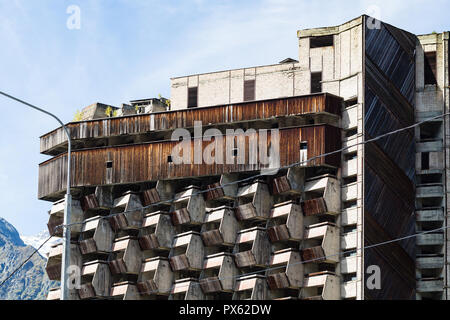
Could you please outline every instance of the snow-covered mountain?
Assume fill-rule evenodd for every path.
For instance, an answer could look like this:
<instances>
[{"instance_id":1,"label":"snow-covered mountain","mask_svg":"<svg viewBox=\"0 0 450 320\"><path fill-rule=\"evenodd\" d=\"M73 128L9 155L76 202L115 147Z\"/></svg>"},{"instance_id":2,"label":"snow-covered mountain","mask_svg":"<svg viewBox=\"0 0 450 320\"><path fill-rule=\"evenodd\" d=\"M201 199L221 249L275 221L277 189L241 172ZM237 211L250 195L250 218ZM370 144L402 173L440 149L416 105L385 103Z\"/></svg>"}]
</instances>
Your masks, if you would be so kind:
<instances>
[{"instance_id":1,"label":"snow-covered mountain","mask_svg":"<svg viewBox=\"0 0 450 320\"><path fill-rule=\"evenodd\" d=\"M42 231L36 235L30 236L26 236L22 235L20 236L24 243L31 246L35 248L39 248L39 247L49 236L49 234L47 230L43 230L45 231ZM40 255L46 259L47 259L47 255L50 250L51 246L62 241L62 239L58 238L52 238L51 240L44 244L44 245L39 251Z\"/></svg>"}]
</instances>

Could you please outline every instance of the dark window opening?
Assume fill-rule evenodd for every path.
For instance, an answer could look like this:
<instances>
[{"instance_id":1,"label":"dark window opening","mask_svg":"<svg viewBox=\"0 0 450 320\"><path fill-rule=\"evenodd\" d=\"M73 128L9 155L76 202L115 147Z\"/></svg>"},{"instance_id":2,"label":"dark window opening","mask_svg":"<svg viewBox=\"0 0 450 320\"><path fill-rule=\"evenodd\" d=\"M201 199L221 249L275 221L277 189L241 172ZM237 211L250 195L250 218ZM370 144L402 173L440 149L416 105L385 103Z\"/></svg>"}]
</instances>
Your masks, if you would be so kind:
<instances>
[{"instance_id":1,"label":"dark window opening","mask_svg":"<svg viewBox=\"0 0 450 320\"><path fill-rule=\"evenodd\" d=\"M351 129L345 130L345 137L347 138L352 136L357 135L357 128L355 128Z\"/></svg>"},{"instance_id":2,"label":"dark window opening","mask_svg":"<svg viewBox=\"0 0 450 320\"><path fill-rule=\"evenodd\" d=\"M357 158L357 152L351 152L353 153L349 153L344 155L344 159L345 161L349 161Z\"/></svg>"},{"instance_id":3,"label":"dark window opening","mask_svg":"<svg viewBox=\"0 0 450 320\"><path fill-rule=\"evenodd\" d=\"M341 277L343 277L343 282L356 281L357 279L357 274L355 273L348 273L350 274L345 274Z\"/></svg>"},{"instance_id":4,"label":"dark window opening","mask_svg":"<svg viewBox=\"0 0 450 320\"><path fill-rule=\"evenodd\" d=\"M343 178L343 184L346 185L357 182L357 176L353 176L349 177Z\"/></svg>"},{"instance_id":5,"label":"dark window opening","mask_svg":"<svg viewBox=\"0 0 450 320\"><path fill-rule=\"evenodd\" d=\"M349 99L344 102L345 103L345 107L350 107L356 105L358 102L358 98L356 97Z\"/></svg>"},{"instance_id":6,"label":"dark window opening","mask_svg":"<svg viewBox=\"0 0 450 320\"><path fill-rule=\"evenodd\" d=\"M234 148L233 147L232 152L233 157L237 157L238 155L238 148Z\"/></svg>"},{"instance_id":7,"label":"dark window opening","mask_svg":"<svg viewBox=\"0 0 450 320\"><path fill-rule=\"evenodd\" d=\"M425 85L435 85L437 84L436 75L436 52L426 52L424 55L424 67Z\"/></svg>"},{"instance_id":8,"label":"dark window opening","mask_svg":"<svg viewBox=\"0 0 450 320\"><path fill-rule=\"evenodd\" d=\"M423 152L421 155L421 166L422 170L429 170L429 153L427 152Z\"/></svg>"},{"instance_id":9,"label":"dark window opening","mask_svg":"<svg viewBox=\"0 0 450 320\"><path fill-rule=\"evenodd\" d=\"M170 163L172 163L173 162L172 157L173 156L168 156L167 158L167 162Z\"/></svg>"},{"instance_id":10,"label":"dark window opening","mask_svg":"<svg viewBox=\"0 0 450 320\"><path fill-rule=\"evenodd\" d=\"M111 161L107 161L106 164L106 168L112 168L113 166L113 162Z\"/></svg>"},{"instance_id":11,"label":"dark window opening","mask_svg":"<svg viewBox=\"0 0 450 320\"><path fill-rule=\"evenodd\" d=\"M255 80L245 80L244 83L244 101L250 101L255 100Z\"/></svg>"},{"instance_id":12,"label":"dark window opening","mask_svg":"<svg viewBox=\"0 0 450 320\"><path fill-rule=\"evenodd\" d=\"M352 200L348 201L344 201L343 204L344 209L352 208L357 207L357 201L355 200Z\"/></svg>"},{"instance_id":13,"label":"dark window opening","mask_svg":"<svg viewBox=\"0 0 450 320\"><path fill-rule=\"evenodd\" d=\"M300 150L307 150L308 146L308 142L300 142Z\"/></svg>"},{"instance_id":14,"label":"dark window opening","mask_svg":"<svg viewBox=\"0 0 450 320\"><path fill-rule=\"evenodd\" d=\"M310 48L316 48L332 46L334 45L334 36L332 35L326 35L328 36L312 37L310 39Z\"/></svg>"},{"instance_id":15,"label":"dark window opening","mask_svg":"<svg viewBox=\"0 0 450 320\"><path fill-rule=\"evenodd\" d=\"M193 88L188 88L188 108L194 108L198 106L198 87L191 87Z\"/></svg>"},{"instance_id":16,"label":"dark window opening","mask_svg":"<svg viewBox=\"0 0 450 320\"><path fill-rule=\"evenodd\" d=\"M322 74L321 72L317 72L315 73L311 73L311 93L321 93L322 91Z\"/></svg>"},{"instance_id":17,"label":"dark window opening","mask_svg":"<svg viewBox=\"0 0 450 320\"><path fill-rule=\"evenodd\" d=\"M440 139L442 135L441 133L442 129L442 125L441 122L429 122L421 125L420 130L420 140L423 141Z\"/></svg>"}]
</instances>

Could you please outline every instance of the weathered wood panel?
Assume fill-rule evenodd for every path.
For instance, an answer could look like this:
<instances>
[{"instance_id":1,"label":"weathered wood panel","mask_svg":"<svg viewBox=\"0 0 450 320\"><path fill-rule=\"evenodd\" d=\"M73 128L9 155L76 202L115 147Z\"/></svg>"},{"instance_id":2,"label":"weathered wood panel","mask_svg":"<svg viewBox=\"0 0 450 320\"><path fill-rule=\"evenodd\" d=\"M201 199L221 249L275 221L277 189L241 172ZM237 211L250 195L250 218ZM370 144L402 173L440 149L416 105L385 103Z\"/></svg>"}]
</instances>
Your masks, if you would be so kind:
<instances>
[{"instance_id":1,"label":"weathered wood panel","mask_svg":"<svg viewBox=\"0 0 450 320\"><path fill-rule=\"evenodd\" d=\"M194 164L192 155L191 163L175 165L167 160L177 142L159 142L124 146L89 149L72 152L72 187L107 185L133 183L186 177L220 175L224 173L250 171L259 170L267 166L259 163L254 164L249 160L248 153L249 144L246 142L245 159L244 164L239 164L235 158L235 164ZM300 141L308 141L308 158L339 149L340 145L340 129L326 125L317 125L298 128L283 129L279 131L280 141L280 165L285 166L300 161ZM58 199L64 191L66 186L66 170L67 154L62 154L40 164L39 173L39 188L38 195L40 199L51 200ZM312 160L308 165L315 166L324 165L339 166L340 160L340 155L336 154ZM191 154L194 155L194 142L191 140ZM267 136L267 145L271 142L270 130ZM203 151L211 142L206 141L203 144ZM107 161L112 162L112 168L107 168Z\"/></svg>"},{"instance_id":2,"label":"weathered wood panel","mask_svg":"<svg viewBox=\"0 0 450 320\"><path fill-rule=\"evenodd\" d=\"M340 115L342 99L327 93L314 95L283 98L270 100L246 102L242 103L219 106L162 112L152 114L136 115L113 118L99 119L81 122L72 122L67 125L73 142L90 139L116 136L128 134L140 134L155 131L170 130L193 127L195 121L201 121L206 124L216 125L242 121L252 121L284 116L323 112ZM57 149L64 149L67 143L67 139L64 131L61 127L41 136L41 152L47 154L54 155L58 153Z\"/></svg>"}]
</instances>

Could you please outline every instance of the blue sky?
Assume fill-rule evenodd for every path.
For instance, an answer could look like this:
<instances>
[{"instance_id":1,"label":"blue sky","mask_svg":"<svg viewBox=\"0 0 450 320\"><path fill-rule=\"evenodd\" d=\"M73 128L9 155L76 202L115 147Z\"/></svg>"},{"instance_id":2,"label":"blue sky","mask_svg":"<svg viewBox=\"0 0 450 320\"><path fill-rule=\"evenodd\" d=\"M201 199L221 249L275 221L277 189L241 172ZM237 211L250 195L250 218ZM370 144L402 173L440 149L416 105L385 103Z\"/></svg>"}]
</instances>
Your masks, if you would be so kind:
<instances>
[{"instance_id":1,"label":"blue sky","mask_svg":"<svg viewBox=\"0 0 450 320\"><path fill-rule=\"evenodd\" d=\"M81 1L45 0L0 0L0 89L55 113L65 122L71 121L76 110L97 101L115 105L135 99L170 95L169 79L176 76L256 65L273 64L285 58L298 56L296 34L298 29L337 25L365 13L374 14L373 8L378 8L380 19L416 34L439 32L450 29L448 17L449 0L426 1L422 0L399 1L317 1L288 0L240 1L212 1L200 0L190 1L104 0ZM53 119L0 97L0 215L16 226L21 234L35 234L46 228L50 203L37 200L37 184L38 164L48 158L39 154L39 136L55 128L57 124ZM81 16L81 29L69 30L65 24L70 15L65 12L70 5L79 5Z\"/></svg>"}]
</instances>

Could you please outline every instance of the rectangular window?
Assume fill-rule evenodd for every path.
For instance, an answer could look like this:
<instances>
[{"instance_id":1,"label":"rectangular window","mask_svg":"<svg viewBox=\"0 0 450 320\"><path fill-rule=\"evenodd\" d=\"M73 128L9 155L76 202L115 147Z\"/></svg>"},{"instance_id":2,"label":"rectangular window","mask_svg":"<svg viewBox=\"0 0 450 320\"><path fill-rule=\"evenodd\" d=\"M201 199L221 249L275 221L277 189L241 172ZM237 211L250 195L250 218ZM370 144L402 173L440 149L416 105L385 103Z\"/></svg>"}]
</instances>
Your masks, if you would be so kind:
<instances>
[{"instance_id":1,"label":"rectangular window","mask_svg":"<svg viewBox=\"0 0 450 320\"><path fill-rule=\"evenodd\" d=\"M300 158L301 166L307 166L308 164L307 160L308 154L308 142L304 141L300 142Z\"/></svg>"},{"instance_id":2,"label":"rectangular window","mask_svg":"<svg viewBox=\"0 0 450 320\"><path fill-rule=\"evenodd\" d=\"M311 93L321 93L322 91L322 74L321 72L317 72L315 73L311 73Z\"/></svg>"},{"instance_id":3,"label":"rectangular window","mask_svg":"<svg viewBox=\"0 0 450 320\"><path fill-rule=\"evenodd\" d=\"M193 88L188 88L188 108L194 108L198 106L198 87L191 87Z\"/></svg>"},{"instance_id":4,"label":"rectangular window","mask_svg":"<svg viewBox=\"0 0 450 320\"><path fill-rule=\"evenodd\" d=\"M255 100L255 80L245 80L244 83L244 101L250 101Z\"/></svg>"},{"instance_id":5,"label":"rectangular window","mask_svg":"<svg viewBox=\"0 0 450 320\"><path fill-rule=\"evenodd\" d=\"M429 153L427 152L423 152L421 155L421 166L422 170L429 170Z\"/></svg>"},{"instance_id":6,"label":"rectangular window","mask_svg":"<svg viewBox=\"0 0 450 320\"><path fill-rule=\"evenodd\" d=\"M425 85L435 85L437 84L436 75L436 52L426 52L424 55L424 67Z\"/></svg>"},{"instance_id":7,"label":"rectangular window","mask_svg":"<svg viewBox=\"0 0 450 320\"><path fill-rule=\"evenodd\" d=\"M312 37L310 39L310 48L316 48L332 46L334 45L334 36L332 35L326 35L328 36Z\"/></svg>"}]
</instances>

